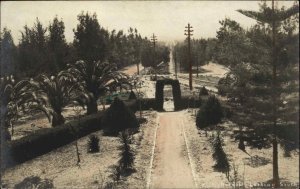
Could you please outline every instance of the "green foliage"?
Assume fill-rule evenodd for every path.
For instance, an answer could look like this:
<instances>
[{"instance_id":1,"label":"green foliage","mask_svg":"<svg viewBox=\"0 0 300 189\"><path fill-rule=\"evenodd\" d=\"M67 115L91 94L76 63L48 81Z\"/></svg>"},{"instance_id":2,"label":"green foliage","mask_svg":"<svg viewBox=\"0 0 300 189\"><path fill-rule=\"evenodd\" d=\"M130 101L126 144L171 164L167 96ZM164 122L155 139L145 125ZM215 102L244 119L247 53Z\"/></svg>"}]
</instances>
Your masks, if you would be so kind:
<instances>
[{"instance_id":1,"label":"green foliage","mask_svg":"<svg viewBox=\"0 0 300 189\"><path fill-rule=\"evenodd\" d=\"M54 180L44 179L39 178L41 177L35 176L31 176L23 179L24 180L14 186L15 189L31 188L42 189L52 189L54 188L53 181Z\"/></svg>"},{"instance_id":2,"label":"green foliage","mask_svg":"<svg viewBox=\"0 0 300 189\"><path fill-rule=\"evenodd\" d=\"M132 91L131 91L129 96L129 100L136 99L137 99L137 98L134 92Z\"/></svg>"},{"instance_id":3,"label":"green foliage","mask_svg":"<svg viewBox=\"0 0 300 189\"><path fill-rule=\"evenodd\" d=\"M97 19L97 15L94 13L93 15L89 15L89 13L84 14L83 12L77 16L79 23L74 31L75 36L74 41L74 46L77 51L79 58L79 59L83 59L84 61L91 62L95 60L97 60L104 61L108 47L107 48L108 38L108 33L105 29L101 28L99 23Z\"/></svg>"},{"instance_id":4,"label":"green foliage","mask_svg":"<svg viewBox=\"0 0 300 189\"><path fill-rule=\"evenodd\" d=\"M119 166L122 171L126 172L127 170L132 168L134 163L134 153L131 148L130 145L131 141L131 137L128 131L122 131L119 136L120 139L122 143L121 151L120 156L121 154L121 157L118 163L119 163Z\"/></svg>"},{"instance_id":5,"label":"green foliage","mask_svg":"<svg viewBox=\"0 0 300 189\"><path fill-rule=\"evenodd\" d=\"M196 39L191 41L191 48L192 48L191 52L192 54L191 59L193 67L194 66L202 66L206 64L210 61L211 61L213 57L212 57L215 47L216 44L215 39ZM188 53L187 40L183 42L177 43L174 48L174 60L176 60L177 65L179 62L179 67L184 70L188 70L189 69L188 65Z\"/></svg>"},{"instance_id":6,"label":"green foliage","mask_svg":"<svg viewBox=\"0 0 300 189\"><path fill-rule=\"evenodd\" d=\"M48 129L41 129L29 135L17 140L12 141L8 144L11 150L13 159L15 164L19 164L49 152L59 147L66 145L79 138L87 135L93 132L100 130L102 127L101 122L103 115L101 112L96 114L90 115L84 117L80 119L80 122L77 120L72 121L60 126L61 127L56 127Z\"/></svg>"},{"instance_id":7,"label":"green foliage","mask_svg":"<svg viewBox=\"0 0 300 189\"><path fill-rule=\"evenodd\" d=\"M174 106L175 110L177 110L181 109L182 104L181 103L181 92L180 85L178 80L169 79L166 79L162 80L158 80L156 83L156 89L155 98L157 103L156 105L156 109L159 110L163 110L163 106L164 98L163 89L165 85L172 85L173 90L171 91L173 92Z\"/></svg>"},{"instance_id":8,"label":"green foliage","mask_svg":"<svg viewBox=\"0 0 300 189\"><path fill-rule=\"evenodd\" d=\"M13 39L11 35L11 31L6 28L5 27L1 33L0 42L1 52L0 69L0 73L1 77L8 76L12 75L10 74L15 74L16 65L16 61L17 49L14 43Z\"/></svg>"},{"instance_id":9,"label":"green foliage","mask_svg":"<svg viewBox=\"0 0 300 189\"><path fill-rule=\"evenodd\" d=\"M216 163L215 162L214 168L218 171L224 172L228 172L230 167L227 156L223 149L222 144L223 146L223 141L220 135L220 133L218 130L216 137L215 135L212 142L213 152L212 156Z\"/></svg>"},{"instance_id":10,"label":"green foliage","mask_svg":"<svg viewBox=\"0 0 300 189\"><path fill-rule=\"evenodd\" d=\"M8 135L8 130L7 132L8 127L11 127L11 135L12 137L14 133L14 129L13 125L15 120L16 121L22 112L23 114L26 110L26 103L30 100L32 95L31 92L28 80L22 80L18 82L16 82L13 76L8 77L8 76L1 79L1 88L0 95L1 99L0 104L4 111L1 111L1 121L3 118L4 122L3 126L4 126L7 133ZM10 140L10 136L7 136L7 139Z\"/></svg>"},{"instance_id":11,"label":"green foliage","mask_svg":"<svg viewBox=\"0 0 300 189\"><path fill-rule=\"evenodd\" d=\"M233 66L242 62L248 62L249 57L246 55L248 55L249 47L251 47L251 42L247 39L245 30L240 26L237 22L227 18L224 20L220 21L221 26L219 30L218 32L217 30L217 38L216 51L214 55L214 59L220 64L228 66Z\"/></svg>"},{"instance_id":12,"label":"green foliage","mask_svg":"<svg viewBox=\"0 0 300 189\"><path fill-rule=\"evenodd\" d=\"M95 135L91 135L89 136L88 145L88 153L92 153L99 152L100 148L99 143L99 138Z\"/></svg>"},{"instance_id":13,"label":"green foliage","mask_svg":"<svg viewBox=\"0 0 300 189\"><path fill-rule=\"evenodd\" d=\"M221 121L223 117L223 111L220 103L218 99L214 96L210 96L206 102L204 102L197 114L196 120L196 124L198 128L202 129L209 126L215 125L221 122Z\"/></svg>"},{"instance_id":14,"label":"green foliage","mask_svg":"<svg viewBox=\"0 0 300 189\"><path fill-rule=\"evenodd\" d=\"M138 128L139 124L137 119L134 113L126 106L125 106L124 102L117 98L115 98L114 101L104 114L104 116L102 120L103 130L105 134L111 135L115 135L124 130L128 128Z\"/></svg>"},{"instance_id":15,"label":"green foliage","mask_svg":"<svg viewBox=\"0 0 300 189\"><path fill-rule=\"evenodd\" d=\"M50 58L52 63L49 71L53 74L58 72L66 68L67 61L69 50L68 46L66 42L65 35L64 36L65 28L64 23L61 19L61 21L58 20L57 15L53 20L52 24L49 25L49 31L48 42L49 50L51 54Z\"/></svg>"},{"instance_id":16,"label":"green foliage","mask_svg":"<svg viewBox=\"0 0 300 189\"><path fill-rule=\"evenodd\" d=\"M30 105L30 109L38 110L43 112L48 118L49 122L51 122L53 127L63 124L65 120L62 114L63 107L67 105L76 98L76 94L74 92L75 88L75 84L73 79L68 72L62 71L56 76L51 76L50 78L43 74L39 75L35 80L30 80L30 86L32 90L32 96Z\"/></svg>"},{"instance_id":17,"label":"green foliage","mask_svg":"<svg viewBox=\"0 0 300 189\"><path fill-rule=\"evenodd\" d=\"M46 36L47 28L44 27L37 18L36 22L32 28L30 28L26 25L24 26L24 30L26 30L22 32L22 37L19 44L19 57L18 55L19 61L18 59L19 65L19 71L25 75L25 76L34 77L37 73L41 73L46 72L50 70L49 51L47 44Z\"/></svg>"},{"instance_id":18,"label":"green foliage","mask_svg":"<svg viewBox=\"0 0 300 189\"><path fill-rule=\"evenodd\" d=\"M100 96L104 95L106 91L111 90L115 90L117 86L121 83L126 81L127 76L123 74L118 72L115 64L99 61L95 62L81 61L83 60L75 62L77 63L70 65L68 71L73 77L73 78L77 80L78 86L78 92L80 96L78 101L87 106L87 114L97 113L97 101Z\"/></svg>"},{"instance_id":19,"label":"green foliage","mask_svg":"<svg viewBox=\"0 0 300 189\"><path fill-rule=\"evenodd\" d=\"M170 52L169 48L161 44L157 45L156 44L155 52L153 46L150 41L146 41L144 44L144 45L141 52L141 62L144 67L151 67L155 69L156 69L157 65L161 63L161 62L166 63L168 63L170 60L169 56Z\"/></svg>"},{"instance_id":20,"label":"green foliage","mask_svg":"<svg viewBox=\"0 0 300 189\"><path fill-rule=\"evenodd\" d=\"M204 85L200 90L199 95L200 96L204 96L209 95L208 91L205 87Z\"/></svg>"}]
</instances>

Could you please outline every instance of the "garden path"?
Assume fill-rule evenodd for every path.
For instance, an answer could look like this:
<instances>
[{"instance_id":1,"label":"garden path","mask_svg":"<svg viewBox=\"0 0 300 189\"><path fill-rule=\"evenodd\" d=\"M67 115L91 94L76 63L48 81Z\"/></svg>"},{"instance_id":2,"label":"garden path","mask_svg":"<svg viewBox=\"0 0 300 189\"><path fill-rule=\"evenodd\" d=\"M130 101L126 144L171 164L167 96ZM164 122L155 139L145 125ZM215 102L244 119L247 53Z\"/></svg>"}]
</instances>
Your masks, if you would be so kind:
<instances>
[{"instance_id":1,"label":"garden path","mask_svg":"<svg viewBox=\"0 0 300 189\"><path fill-rule=\"evenodd\" d=\"M152 169L152 174L150 188L194 188L195 186L191 167L189 161L189 157L187 152L187 148L185 138L183 120L184 112L165 112L163 113L159 113L158 121L158 125L156 138L156 144L154 153L154 157Z\"/></svg>"}]
</instances>

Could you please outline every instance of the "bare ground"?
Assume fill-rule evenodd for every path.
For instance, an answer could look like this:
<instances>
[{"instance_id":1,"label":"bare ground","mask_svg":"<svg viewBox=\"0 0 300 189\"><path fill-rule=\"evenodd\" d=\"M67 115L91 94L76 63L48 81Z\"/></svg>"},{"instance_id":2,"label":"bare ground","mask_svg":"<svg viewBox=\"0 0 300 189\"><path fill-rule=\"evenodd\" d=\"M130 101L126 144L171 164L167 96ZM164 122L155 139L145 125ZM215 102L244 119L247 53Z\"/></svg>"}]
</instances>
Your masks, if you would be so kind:
<instances>
[{"instance_id":1,"label":"bare ground","mask_svg":"<svg viewBox=\"0 0 300 189\"><path fill-rule=\"evenodd\" d=\"M182 127L183 127L182 122L182 113L174 112L169 112L165 113L159 113L159 120L158 118L159 126L157 132L156 144L155 151L153 167L153 171L151 183L151 188L194 188L195 186L193 178L192 171L190 166L185 143L185 140Z\"/></svg>"},{"instance_id":2,"label":"bare ground","mask_svg":"<svg viewBox=\"0 0 300 189\"><path fill-rule=\"evenodd\" d=\"M245 148L248 154L238 149L238 143L231 138L231 133L236 126L229 122L225 122L219 126L226 128L221 132L224 140L224 144L223 148L229 159L230 166L234 164L238 169L238 183L245 184L246 188L259 185L257 183L266 183L272 179L272 148L264 149L252 149L248 146ZM184 111L184 120L188 142L192 158L192 162L195 166L196 180L198 187L203 188L219 188L230 187L232 183L228 181L224 173L218 172L213 169L214 161L212 158L212 148L209 139L216 131L208 131L208 136L206 137L205 132L198 130L195 124L195 117L192 109ZM284 157L284 152L282 148L279 148L279 173L282 183L299 184L299 150L293 151L290 157Z\"/></svg>"}]
</instances>

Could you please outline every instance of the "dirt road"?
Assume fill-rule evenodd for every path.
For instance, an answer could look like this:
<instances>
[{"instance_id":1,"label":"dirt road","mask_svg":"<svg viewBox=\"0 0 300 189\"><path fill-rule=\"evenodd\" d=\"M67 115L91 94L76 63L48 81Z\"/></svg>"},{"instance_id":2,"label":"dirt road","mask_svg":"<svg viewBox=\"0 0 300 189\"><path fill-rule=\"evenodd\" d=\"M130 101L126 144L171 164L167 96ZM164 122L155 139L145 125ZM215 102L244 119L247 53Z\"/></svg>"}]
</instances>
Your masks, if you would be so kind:
<instances>
[{"instance_id":1,"label":"dirt road","mask_svg":"<svg viewBox=\"0 0 300 189\"><path fill-rule=\"evenodd\" d=\"M153 164L152 177L151 181L150 188L194 188L195 186L192 172L191 167L189 163L189 158L187 152L187 148L183 128L183 114L180 112L167 112L165 113L159 113L158 118L159 125L157 130L156 143Z\"/></svg>"}]
</instances>

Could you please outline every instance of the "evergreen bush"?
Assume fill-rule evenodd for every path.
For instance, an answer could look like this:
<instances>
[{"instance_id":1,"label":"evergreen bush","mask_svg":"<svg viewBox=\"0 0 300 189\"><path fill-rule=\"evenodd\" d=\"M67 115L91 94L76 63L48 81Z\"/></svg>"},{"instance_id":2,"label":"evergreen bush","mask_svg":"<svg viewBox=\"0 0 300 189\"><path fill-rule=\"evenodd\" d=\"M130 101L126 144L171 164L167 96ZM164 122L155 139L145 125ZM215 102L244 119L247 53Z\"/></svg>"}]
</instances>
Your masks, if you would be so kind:
<instances>
[{"instance_id":1,"label":"evergreen bush","mask_svg":"<svg viewBox=\"0 0 300 189\"><path fill-rule=\"evenodd\" d=\"M218 99L214 96L210 96L206 102L200 107L200 109L197 114L196 120L196 124L198 128L202 129L209 126L215 125L221 122L221 121L223 117L223 113L221 105Z\"/></svg>"},{"instance_id":2,"label":"evergreen bush","mask_svg":"<svg viewBox=\"0 0 300 189\"><path fill-rule=\"evenodd\" d=\"M90 137L89 135L88 146L88 153L92 153L99 152L100 150L99 142L99 138L95 135L91 135Z\"/></svg>"},{"instance_id":3,"label":"evergreen bush","mask_svg":"<svg viewBox=\"0 0 300 189\"><path fill-rule=\"evenodd\" d=\"M122 143L121 152L121 157L119 161L119 165L122 171L125 172L132 168L133 167L134 159L134 153L131 148L130 146L131 140L131 136L128 131L124 131L120 133L119 138L120 138Z\"/></svg>"},{"instance_id":4,"label":"evergreen bush","mask_svg":"<svg viewBox=\"0 0 300 189\"><path fill-rule=\"evenodd\" d=\"M226 153L224 151L222 146L223 142L222 138L221 140L220 132L217 132L217 134L214 138L212 142L213 150L213 155L212 153L213 159L214 159L216 163L215 162L214 168L218 171L224 172L228 172L230 167L229 164Z\"/></svg>"},{"instance_id":5,"label":"evergreen bush","mask_svg":"<svg viewBox=\"0 0 300 189\"><path fill-rule=\"evenodd\" d=\"M129 100L137 99L137 98L134 92L132 91L131 91L129 96Z\"/></svg>"},{"instance_id":6,"label":"evergreen bush","mask_svg":"<svg viewBox=\"0 0 300 189\"><path fill-rule=\"evenodd\" d=\"M125 105L123 101L118 98L115 98L112 104L103 115L102 124L103 128L103 132L108 135L117 135L119 132L124 130L128 128L138 128L139 124L137 119L134 113Z\"/></svg>"},{"instance_id":7,"label":"evergreen bush","mask_svg":"<svg viewBox=\"0 0 300 189\"><path fill-rule=\"evenodd\" d=\"M200 96L204 96L209 95L208 91L205 87L204 85L200 90L199 95Z\"/></svg>"}]
</instances>

